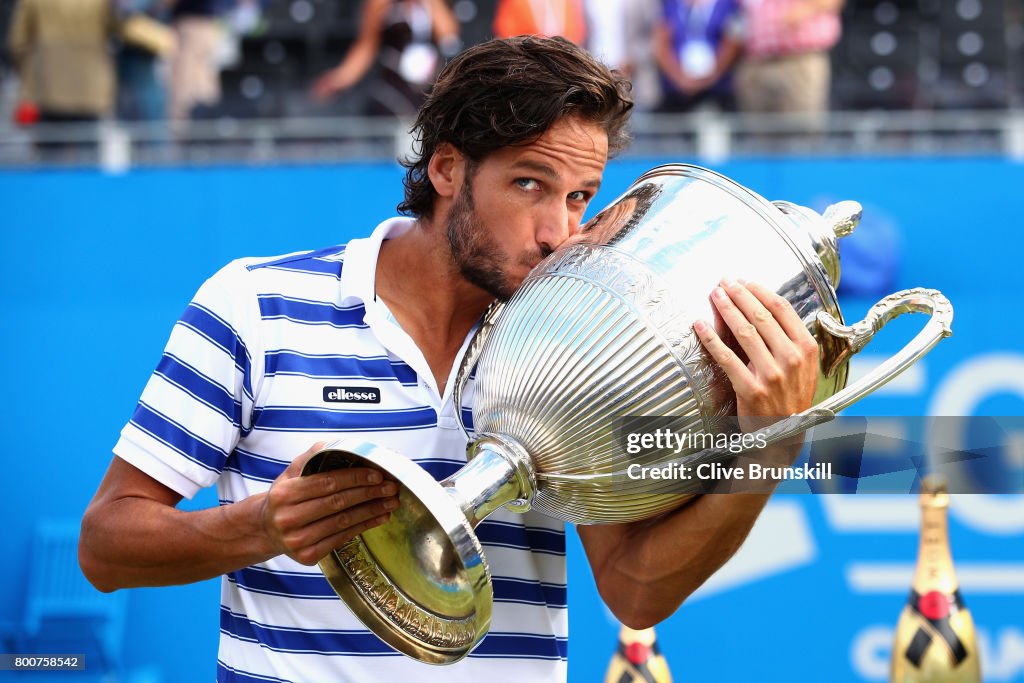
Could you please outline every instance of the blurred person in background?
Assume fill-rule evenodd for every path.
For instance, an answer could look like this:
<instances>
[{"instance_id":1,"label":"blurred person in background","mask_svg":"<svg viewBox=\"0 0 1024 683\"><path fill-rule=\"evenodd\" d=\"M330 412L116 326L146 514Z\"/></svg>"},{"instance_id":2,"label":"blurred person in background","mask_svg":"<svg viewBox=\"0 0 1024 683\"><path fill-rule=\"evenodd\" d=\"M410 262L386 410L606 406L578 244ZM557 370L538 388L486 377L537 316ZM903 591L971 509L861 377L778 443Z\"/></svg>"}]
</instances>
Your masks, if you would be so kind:
<instances>
[{"instance_id":1,"label":"blurred person in background","mask_svg":"<svg viewBox=\"0 0 1024 683\"><path fill-rule=\"evenodd\" d=\"M653 38L655 55L665 81L664 88L665 93L659 110L666 112L685 112L705 103L723 111L735 111L732 72L743 48L741 9L737 0L662 0L661 20L655 29Z\"/></svg>"},{"instance_id":2,"label":"blurred person in background","mask_svg":"<svg viewBox=\"0 0 1024 683\"><path fill-rule=\"evenodd\" d=\"M498 0L493 26L494 37L507 38L522 35L533 35L549 37L561 36L581 46L586 46L587 31L583 0Z\"/></svg>"},{"instance_id":3,"label":"blurred person in background","mask_svg":"<svg viewBox=\"0 0 1024 683\"><path fill-rule=\"evenodd\" d=\"M809 130L817 130L822 124L827 111L831 79L830 50L838 42L841 31L840 13L845 0L742 0L745 17L745 31L744 56L737 68L736 91L739 107L745 113L778 113L803 115Z\"/></svg>"},{"instance_id":4,"label":"blurred person in background","mask_svg":"<svg viewBox=\"0 0 1024 683\"><path fill-rule=\"evenodd\" d=\"M370 115L406 118L413 116L423 101L444 61L454 56L461 48L458 21L444 0L366 0L362 12L359 34L340 64L319 77L311 88L315 100L324 101L349 89L361 80L376 62L380 63L381 74L369 87Z\"/></svg>"},{"instance_id":5,"label":"blurred person in background","mask_svg":"<svg viewBox=\"0 0 1024 683\"><path fill-rule=\"evenodd\" d=\"M176 35L177 45L170 62L170 82L168 104L168 116L178 129L193 116L197 107L212 107L219 102L221 95L219 58L226 39L222 18L235 4L234 0L169 0L173 5L171 12L173 25Z\"/></svg>"},{"instance_id":6,"label":"blurred person in background","mask_svg":"<svg viewBox=\"0 0 1024 683\"><path fill-rule=\"evenodd\" d=\"M117 4L122 21L122 44L117 54L118 93L117 100L117 114L119 119L126 121L155 121L165 119L167 112L167 92L166 73L161 67L165 59L173 55L176 45L175 34L164 21L167 17L167 2L163 0L118 0Z\"/></svg>"},{"instance_id":7,"label":"blurred person in background","mask_svg":"<svg viewBox=\"0 0 1024 683\"><path fill-rule=\"evenodd\" d=\"M588 32L586 44L588 51L610 67L619 71L631 81L635 111L644 112L654 110L661 101L662 92L658 68L650 40L661 15L660 0L586 0L584 7Z\"/></svg>"},{"instance_id":8,"label":"blurred person in background","mask_svg":"<svg viewBox=\"0 0 1024 683\"><path fill-rule=\"evenodd\" d=\"M111 45L119 30L115 9L110 0L19 0L14 10L8 37L9 51L17 66L21 80L20 107L33 106L38 112L38 121L46 123L75 123L94 122L113 113L116 88L116 77Z\"/></svg>"}]
</instances>

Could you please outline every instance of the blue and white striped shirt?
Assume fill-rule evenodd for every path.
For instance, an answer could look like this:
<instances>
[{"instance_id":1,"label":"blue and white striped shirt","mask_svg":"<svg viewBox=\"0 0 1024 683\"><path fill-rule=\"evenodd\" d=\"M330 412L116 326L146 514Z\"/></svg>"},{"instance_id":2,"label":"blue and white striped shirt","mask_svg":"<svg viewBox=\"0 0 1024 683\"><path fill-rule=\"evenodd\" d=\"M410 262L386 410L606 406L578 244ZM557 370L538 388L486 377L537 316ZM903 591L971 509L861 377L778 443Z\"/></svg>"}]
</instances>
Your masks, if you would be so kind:
<instances>
[{"instance_id":1,"label":"blue and white striped shirt","mask_svg":"<svg viewBox=\"0 0 1024 683\"><path fill-rule=\"evenodd\" d=\"M440 480L464 465L466 438L458 426L452 396L455 375L470 338L465 342L441 396L423 355L374 294L376 262L381 241L410 229L412 220L399 218L383 222L370 237L339 247L269 259L246 258L231 262L203 285L174 328L162 358L113 452L186 498L216 482L222 505L265 491L290 461L316 442L352 432L411 457ZM465 660L445 668L422 664L396 653L366 630L339 600L319 570L282 556L230 573L222 578L221 629L217 681L280 681L319 683L350 681L565 681L568 632L564 524L534 512L522 515L500 510L476 528L493 573L495 603L490 633ZM380 403L341 403L325 401L325 386L377 389ZM472 382L465 393L465 407L472 404ZM460 406L468 427L472 423L469 408Z\"/></svg>"}]
</instances>

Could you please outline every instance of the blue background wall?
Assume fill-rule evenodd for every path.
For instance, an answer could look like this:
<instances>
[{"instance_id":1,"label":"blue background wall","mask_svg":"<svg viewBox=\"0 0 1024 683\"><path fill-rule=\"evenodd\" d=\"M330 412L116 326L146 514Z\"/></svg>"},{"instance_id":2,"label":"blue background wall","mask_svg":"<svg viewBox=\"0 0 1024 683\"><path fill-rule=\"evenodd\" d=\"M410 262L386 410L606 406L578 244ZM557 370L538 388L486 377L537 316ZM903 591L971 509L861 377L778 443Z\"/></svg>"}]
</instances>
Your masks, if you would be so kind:
<instances>
[{"instance_id":1,"label":"blue background wall","mask_svg":"<svg viewBox=\"0 0 1024 683\"><path fill-rule=\"evenodd\" d=\"M111 449L162 349L172 324L202 280L231 258L321 247L364 235L391 213L400 196L400 169L391 164L314 167L140 170L113 177L87 171L0 173L0 294L6 311L0 322L3 388L4 493L0 500L5 560L0 567L0 626L14 633L24 608L31 529L39 519L80 517L109 461ZM904 600L916 547L916 508L911 497L779 496L737 560L658 630L678 680L883 680L892 627ZM1024 351L1020 285L1021 215L1024 166L993 159L922 160L904 159L736 160L717 169L768 197L818 206L827 198L854 198L901 230L905 256L897 287L921 285L941 288L956 305L955 336L929 355L911 386L896 387L857 406L863 414L924 415L966 406L975 413L1024 415ZM1024 500L1020 497L974 496L957 501L952 518L953 543L966 596L982 632L987 681L1024 681ZM211 582L185 587L129 591L125 656L130 667L154 665L166 681L212 680L216 653L218 586ZM615 642L616 626L598 599L575 539L570 552L570 679L577 682L600 680ZM613 161L594 207L601 207L659 159ZM891 353L915 327L910 322L882 334L870 352ZM871 301L850 298L842 303L849 319L859 316ZM204 492L189 506L215 505L213 493Z\"/></svg>"}]
</instances>

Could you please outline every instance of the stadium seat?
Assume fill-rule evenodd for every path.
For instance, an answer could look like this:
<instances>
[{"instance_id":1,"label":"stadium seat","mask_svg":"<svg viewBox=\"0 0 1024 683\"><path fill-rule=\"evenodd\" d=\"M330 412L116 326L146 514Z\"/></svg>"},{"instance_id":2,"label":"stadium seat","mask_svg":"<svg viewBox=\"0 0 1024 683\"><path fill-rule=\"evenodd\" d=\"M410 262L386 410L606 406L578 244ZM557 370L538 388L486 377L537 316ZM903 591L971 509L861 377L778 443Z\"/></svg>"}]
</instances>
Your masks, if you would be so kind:
<instances>
[{"instance_id":1,"label":"stadium seat","mask_svg":"<svg viewBox=\"0 0 1024 683\"><path fill-rule=\"evenodd\" d=\"M75 652L95 652L101 657L104 670L114 670L120 666L124 633L125 593L104 594L92 587L80 571L77 556L79 525L78 520L51 520L37 523L32 541L29 576L23 627L26 644L59 642L65 647L82 647Z\"/></svg>"},{"instance_id":2,"label":"stadium seat","mask_svg":"<svg viewBox=\"0 0 1024 683\"><path fill-rule=\"evenodd\" d=\"M1024 0L850 0L843 11L844 33L841 42L833 52L833 107L839 109L981 109L1007 107L1020 97L1014 90L1024 93L1024 85L1018 77L1013 55L1024 52L1024 44L1014 52L1012 32L1007 27L1019 26L1024 14Z\"/></svg>"}]
</instances>

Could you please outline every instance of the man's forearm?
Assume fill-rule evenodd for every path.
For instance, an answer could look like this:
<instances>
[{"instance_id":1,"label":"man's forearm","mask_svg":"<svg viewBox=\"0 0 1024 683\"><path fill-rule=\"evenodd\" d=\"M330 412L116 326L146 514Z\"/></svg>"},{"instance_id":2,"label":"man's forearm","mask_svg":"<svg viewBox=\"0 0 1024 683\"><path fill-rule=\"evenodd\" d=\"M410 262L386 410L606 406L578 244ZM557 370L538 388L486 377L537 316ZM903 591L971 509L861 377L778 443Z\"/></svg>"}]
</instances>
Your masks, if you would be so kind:
<instances>
[{"instance_id":1,"label":"man's forearm","mask_svg":"<svg viewBox=\"0 0 1024 683\"><path fill-rule=\"evenodd\" d=\"M607 538L608 550L605 560L595 571L598 588L606 604L623 623L633 628L647 628L667 618L740 548L770 496L765 494L715 494L702 496L689 504L660 518L616 526L619 539ZM598 531L597 527L579 527L581 537Z\"/></svg>"},{"instance_id":2,"label":"man's forearm","mask_svg":"<svg viewBox=\"0 0 1024 683\"><path fill-rule=\"evenodd\" d=\"M748 535L777 485L777 481L764 481L742 493L717 493L702 495L683 507L654 519L625 524L601 527L579 527L579 533L592 563L599 591L609 607L625 625L635 628L644 628L656 624L671 615L685 599L736 553ZM757 451L756 459L762 464L776 466L790 465L800 453L802 440L797 438Z\"/></svg>"},{"instance_id":3,"label":"man's forearm","mask_svg":"<svg viewBox=\"0 0 1024 683\"><path fill-rule=\"evenodd\" d=\"M116 456L84 516L79 546L79 560L86 577L100 590L110 591L126 587L170 585L204 580L284 554L296 561L309 566L366 529L383 524L398 505L397 488L393 482L384 482L379 471L364 467L351 467L302 477L303 466L326 445L320 441L292 461L265 493L258 493L234 503L200 511L177 510L181 495Z\"/></svg>"},{"instance_id":4,"label":"man's forearm","mask_svg":"<svg viewBox=\"0 0 1024 683\"><path fill-rule=\"evenodd\" d=\"M111 591L120 588L182 584L205 580L268 559L276 554L266 536L258 527L259 512L262 496L254 496L234 504L198 511L183 511L147 498L125 497L101 506L91 505L83 521L79 550L80 563L87 578L100 590Z\"/></svg>"}]
</instances>

